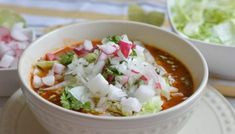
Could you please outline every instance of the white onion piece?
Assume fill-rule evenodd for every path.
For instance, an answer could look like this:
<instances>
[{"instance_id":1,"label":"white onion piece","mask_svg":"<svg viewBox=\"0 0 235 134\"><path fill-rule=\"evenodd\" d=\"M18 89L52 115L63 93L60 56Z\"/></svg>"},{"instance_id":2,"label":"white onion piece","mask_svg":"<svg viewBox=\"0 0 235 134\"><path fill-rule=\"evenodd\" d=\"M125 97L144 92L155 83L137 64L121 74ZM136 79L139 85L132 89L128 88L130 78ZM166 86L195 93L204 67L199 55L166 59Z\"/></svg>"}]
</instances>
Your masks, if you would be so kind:
<instances>
[{"instance_id":1,"label":"white onion piece","mask_svg":"<svg viewBox=\"0 0 235 134\"><path fill-rule=\"evenodd\" d=\"M65 68L65 66L59 63L54 63L53 68L54 72L58 74L62 74L64 72Z\"/></svg>"},{"instance_id":2,"label":"white onion piece","mask_svg":"<svg viewBox=\"0 0 235 134\"><path fill-rule=\"evenodd\" d=\"M142 103L143 103L149 100L153 97L155 96L155 91L153 87L146 85L142 85L136 90L135 95L135 97Z\"/></svg>"},{"instance_id":3,"label":"white onion piece","mask_svg":"<svg viewBox=\"0 0 235 134\"><path fill-rule=\"evenodd\" d=\"M6 68L10 67L13 62L15 58L12 56L5 54L2 58L0 62L0 67Z\"/></svg>"},{"instance_id":4,"label":"white onion piece","mask_svg":"<svg viewBox=\"0 0 235 134\"><path fill-rule=\"evenodd\" d=\"M84 44L84 49L90 51L93 49L93 46L91 41L89 40L85 40L83 46Z\"/></svg>"},{"instance_id":5,"label":"white onion piece","mask_svg":"<svg viewBox=\"0 0 235 134\"><path fill-rule=\"evenodd\" d=\"M104 53L108 55L112 54L117 51L117 48L113 45L100 45L98 46L100 50Z\"/></svg>"},{"instance_id":6,"label":"white onion piece","mask_svg":"<svg viewBox=\"0 0 235 134\"><path fill-rule=\"evenodd\" d=\"M96 74L101 73L103 68L105 64L105 61L101 60L99 60L94 66L92 73L92 75L98 75Z\"/></svg>"},{"instance_id":7,"label":"white onion piece","mask_svg":"<svg viewBox=\"0 0 235 134\"><path fill-rule=\"evenodd\" d=\"M99 74L95 76L95 77L91 79L87 82L87 86L89 89L92 94L93 92L93 95L99 97L103 97L107 95L109 91L109 84L107 80L106 82L106 80L99 72Z\"/></svg>"},{"instance_id":8,"label":"white onion piece","mask_svg":"<svg viewBox=\"0 0 235 134\"><path fill-rule=\"evenodd\" d=\"M22 30L23 30L23 23L18 23L14 25L11 31L11 34L12 38L18 41L28 41L29 40L29 36L28 38L27 35L26 36Z\"/></svg>"},{"instance_id":9,"label":"white onion piece","mask_svg":"<svg viewBox=\"0 0 235 134\"><path fill-rule=\"evenodd\" d=\"M144 52L145 48L138 45L136 45L135 51L136 49L137 56L144 57Z\"/></svg>"},{"instance_id":10,"label":"white onion piece","mask_svg":"<svg viewBox=\"0 0 235 134\"><path fill-rule=\"evenodd\" d=\"M75 98L83 103L87 102L88 100L89 102L89 99L86 88L83 86L79 86L75 87L69 90L69 91Z\"/></svg>"},{"instance_id":11,"label":"white onion piece","mask_svg":"<svg viewBox=\"0 0 235 134\"><path fill-rule=\"evenodd\" d=\"M140 102L139 103L138 99L130 97L131 98L123 98L121 101L121 109L123 114L128 115L132 115L133 112L140 112L142 106Z\"/></svg>"},{"instance_id":12,"label":"white onion piece","mask_svg":"<svg viewBox=\"0 0 235 134\"><path fill-rule=\"evenodd\" d=\"M125 34L120 37L122 37L122 41L123 41L129 44L131 44L133 43L129 40L127 35Z\"/></svg>"},{"instance_id":13,"label":"white onion piece","mask_svg":"<svg viewBox=\"0 0 235 134\"><path fill-rule=\"evenodd\" d=\"M18 49L26 49L28 45L28 43L26 42L18 42L17 46L18 44Z\"/></svg>"},{"instance_id":14,"label":"white onion piece","mask_svg":"<svg viewBox=\"0 0 235 134\"><path fill-rule=\"evenodd\" d=\"M43 85L42 80L39 76L35 75L33 77L33 83L32 83L34 88L39 88Z\"/></svg>"},{"instance_id":15,"label":"white onion piece","mask_svg":"<svg viewBox=\"0 0 235 134\"><path fill-rule=\"evenodd\" d=\"M115 86L111 85L109 87L108 99L110 100L117 101L122 100L120 99L124 97L128 95L126 93L122 91L123 90Z\"/></svg>"},{"instance_id":16,"label":"white onion piece","mask_svg":"<svg viewBox=\"0 0 235 134\"><path fill-rule=\"evenodd\" d=\"M55 76L53 75L49 75L42 78L43 85L44 84L48 86L50 86L54 85L55 81Z\"/></svg>"},{"instance_id":17,"label":"white onion piece","mask_svg":"<svg viewBox=\"0 0 235 134\"><path fill-rule=\"evenodd\" d=\"M101 54L99 56L98 60L106 60L108 57L105 53L101 52Z\"/></svg>"}]
</instances>

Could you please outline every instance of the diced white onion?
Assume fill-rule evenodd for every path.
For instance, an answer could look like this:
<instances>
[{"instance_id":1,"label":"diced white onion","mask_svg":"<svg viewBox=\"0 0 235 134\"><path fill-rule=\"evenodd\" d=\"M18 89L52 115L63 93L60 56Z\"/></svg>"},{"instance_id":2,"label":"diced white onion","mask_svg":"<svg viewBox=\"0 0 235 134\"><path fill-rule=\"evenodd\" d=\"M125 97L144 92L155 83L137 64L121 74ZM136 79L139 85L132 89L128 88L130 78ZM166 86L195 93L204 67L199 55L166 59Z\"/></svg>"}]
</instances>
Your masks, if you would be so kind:
<instances>
[{"instance_id":1,"label":"diced white onion","mask_svg":"<svg viewBox=\"0 0 235 134\"><path fill-rule=\"evenodd\" d=\"M0 61L0 67L7 68L11 66L15 58L12 56L5 54Z\"/></svg>"},{"instance_id":2,"label":"diced white onion","mask_svg":"<svg viewBox=\"0 0 235 134\"><path fill-rule=\"evenodd\" d=\"M124 97L128 95L123 91L121 91L123 90L115 86L111 85L109 87L108 99L111 100L115 101L122 100L120 99Z\"/></svg>"},{"instance_id":3,"label":"diced white onion","mask_svg":"<svg viewBox=\"0 0 235 134\"><path fill-rule=\"evenodd\" d=\"M128 115L132 115L133 112L140 112L142 106L140 102L139 103L138 99L130 97L131 98L123 98L121 101L121 109L123 114Z\"/></svg>"},{"instance_id":4,"label":"diced white onion","mask_svg":"<svg viewBox=\"0 0 235 134\"><path fill-rule=\"evenodd\" d=\"M89 51L93 49L93 46L91 41L89 40L85 40L84 43L84 49Z\"/></svg>"},{"instance_id":5,"label":"diced white onion","mask_svg":"<svg viewBox=\"0 0 235 134\"><path fill-rule=\"evenodd\" d=\"M135 97L142 103L143 103L149 100L153 97L155 96L155 92L153 87L146 85L142 85L136 90L135 95Z\"/></svg>"},{"instance_id":6,"label":"diced white onion","mask_svg":"<svg viewBox=\"0 0 235 134\"><path fill-rule=\"evenodd\" d=\"M23 23L18 23L14 25L11 31L11 34L12 38L13 38L18 41L28 41L29 39L30 38L26 36L22 30L23 28Z\"/></svg>"},{"instance_id":7,"label":"diced white onion","mask_svg":"<svg viewBox=\"0 0 235 134\"><path fill-rule=\"evenodd\" d=\"M35 75L33 77L33 87L35 88L39 88L43 85L42 80L39 76Z\"/></svg>"},{"instance_id":8,"label":"diced white onion","mask_svg":"<svg viewBox=\"0 0 235 134\"><path fill-rule=\"evenodd\" d=\"M54 72L58 74L62 74L64 72L65 68L65 66L59 63L54 63L53 68Z\"/></svg>"},{"instance_id":9,"label":"diced white onion","mask_svg":"<svg viewBox=\"0 0 235 134\"><path fill-rule=\"evenodd\" d=\"M109 84L107 80L106 82L106 80L99 72L99 74L95 76L95 77L91 79L87 82L87 86L89 89L92 94L93 92L93 95L99 97L103 97L107 95L109 91Z\"/></svg>"},{"instance_id":10,"label":"diced white onion","mask_svg":"<svg viewBox=\"0 0 235 134\"><path fill-rule=\"evenodd\" d=\"M48 86L50 86L54 85L55 81L55 79L54 75L49 75L42 78L43 85L44 84Z\"/></svg>"}]
</instances>

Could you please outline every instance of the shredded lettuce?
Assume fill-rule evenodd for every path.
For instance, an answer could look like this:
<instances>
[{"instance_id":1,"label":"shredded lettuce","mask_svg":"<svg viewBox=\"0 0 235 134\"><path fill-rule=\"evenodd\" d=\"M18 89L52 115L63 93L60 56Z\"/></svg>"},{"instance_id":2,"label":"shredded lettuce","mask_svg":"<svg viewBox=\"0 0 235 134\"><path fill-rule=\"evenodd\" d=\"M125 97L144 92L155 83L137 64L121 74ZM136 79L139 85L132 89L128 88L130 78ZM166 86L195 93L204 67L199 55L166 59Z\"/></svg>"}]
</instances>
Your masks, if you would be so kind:
<instances>
[{"instance_id":1,"label":"shredded lettuce","mask_svg":"<svg viewBox=\"0 0 235 134\"><path fill-rule=\"evenodd\" d=\"M22 17L18 14L15 12L11 10L3 9L1 9L0 12L0 26L6 27L8 28L12 28L13 25L17 23L22 22L25 26L25 21L23 17Z\"/></svg>"},{"instance_id":2,"label":"shredded lettuce","mask_svg":"<svg viewBox=\"0 0 235 134\"><path fill-rule=\"evenodd\" d=\"M154 113L158 112L162 110L162 106L163 102L160 97L161 96L158 96L154 97L150 100L144 103L142 106L141 112L138 114L142 115L147 114Z\"/></svg>"},{"instance_id":3,"label":"shredded lettuce","mask_svg":"<svg viewBox=\"0 0 235 134\"><path fill-rule=\"evenodd\" d=\"M83 103L74 97L69 91L72 87L71 86L67 86L66 88L65 86L64 92L62 94L60 100L61 98L61 103L63 107L67 109L78 110L82 109L87 110L89 110L91 108L91 104L92 103L88 102Z\"/></svg>"},{"instance_id":4,"label":"shredded lettuce","mask_svg":"<svg viewBox=\"0 0 235 134\"><path fill-rule=\"evenodd\" d=\"M172 12L173 22L177 30L185 35L190 38L212 43L228 45L235 45L235 29L233 29L234 25L233 21L235 18L235 1L233 0L180 0L176 1L173 7L172 5L171 12Z\"/></svg>"}]
</instances>

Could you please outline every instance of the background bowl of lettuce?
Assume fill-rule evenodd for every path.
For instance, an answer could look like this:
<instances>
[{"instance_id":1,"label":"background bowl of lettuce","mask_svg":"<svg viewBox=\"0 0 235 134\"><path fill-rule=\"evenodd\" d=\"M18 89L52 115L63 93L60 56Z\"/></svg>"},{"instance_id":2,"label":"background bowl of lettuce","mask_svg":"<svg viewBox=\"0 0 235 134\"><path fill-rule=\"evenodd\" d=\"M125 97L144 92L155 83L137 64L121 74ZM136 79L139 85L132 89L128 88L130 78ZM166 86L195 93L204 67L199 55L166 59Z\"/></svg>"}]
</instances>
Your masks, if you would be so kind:
<instances>
[{"instance_id":1,"label":"background bowl of lettuce","mask_svg":"<svg viewBox=\"0 0 235 134\"><path fill-rule=\"evenodd\" d=\"M168 0L167 2L169 18L174 31L181 36L191 41L202 53L207 60L210 71L210 75L217 78L231 80L235 80L235 61L233 57L235 57L235 1L233 0Z\"/></svg>"}]
</instances>

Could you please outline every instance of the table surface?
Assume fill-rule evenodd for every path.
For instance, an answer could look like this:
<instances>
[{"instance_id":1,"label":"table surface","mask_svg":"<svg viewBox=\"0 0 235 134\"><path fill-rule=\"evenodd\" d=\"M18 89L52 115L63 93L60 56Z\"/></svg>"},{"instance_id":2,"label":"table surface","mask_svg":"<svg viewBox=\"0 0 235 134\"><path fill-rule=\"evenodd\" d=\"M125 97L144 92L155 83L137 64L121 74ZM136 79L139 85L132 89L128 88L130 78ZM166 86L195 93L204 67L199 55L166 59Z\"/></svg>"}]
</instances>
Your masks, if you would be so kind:
<instances>
[{"instance_id":1,"label":"table surface","mask_svg":"<svg viewBox=\"0 0 235 134\"><path fill-rule=\"evenodd\" d=\"M46 0L41 1L29 0L20 0L22 1L14 0L0 0L0 9L5 8L14 10L22 15L25 19L27 23L28 27L31 27L35 29L37 35L41 35L46 27L51 27L51 26L67 24L77 22L89 20L108 19L120 19L125 20L127 12L128 4L136 2L143 7L147 11L155 10L159 11L166 12L165 0L89 0L85 1L79 0L52 0L54 1ZM9 95L8 97L0 97L0 110L4 106L5 102L9 99ZM235 109L235 98L229 97L226 98ZM169 24L167 19L164 24L163 28L170 30Z\"/></svg>"}]
</instances>

